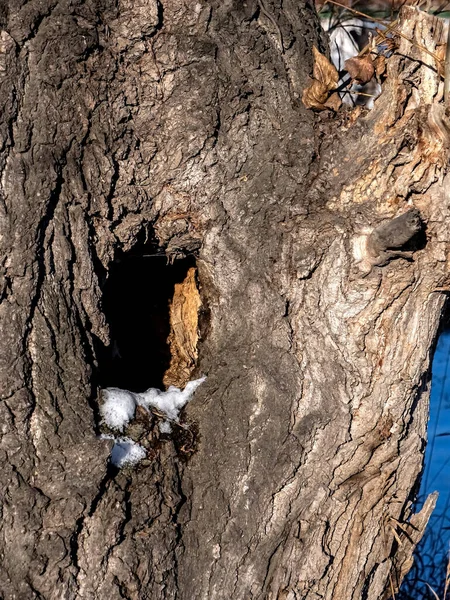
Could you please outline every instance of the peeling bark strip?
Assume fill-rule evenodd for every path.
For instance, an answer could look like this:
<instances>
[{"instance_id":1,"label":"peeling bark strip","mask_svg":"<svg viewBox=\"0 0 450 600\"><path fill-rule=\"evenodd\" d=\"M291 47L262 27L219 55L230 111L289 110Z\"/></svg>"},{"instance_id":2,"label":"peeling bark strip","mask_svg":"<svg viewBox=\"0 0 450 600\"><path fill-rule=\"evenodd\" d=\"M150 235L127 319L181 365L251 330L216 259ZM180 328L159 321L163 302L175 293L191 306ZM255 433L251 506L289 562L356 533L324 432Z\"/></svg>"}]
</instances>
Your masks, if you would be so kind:
<instances>
[{"instance_id":1,"label":"peeling bark strip","mask_svg":"<svg viewBox=\"0 0 450 600\"><path fill-rule=\"evenodd\" d=\"M430 354L442 314L449 270L448 125L442 101L442 88L431 53L444 40L443 23L412 8L402 10L399 50L389 59L383 93L369 114L350 113L324 122L299 103L312 69L312 46L326 52L313 6L296 0L269 1L91 0L10 0L0 11L0 81L1 257L0 316L2 504L0 594L4 599L132 599L223 600L275 599L380 600L390 580L401 580L431 511L433 498L409 526L411 494L421 471L428 412ZM196 252L199 284L211 317L198 345L197 373L209 376L185 411L185 421L197 431L198 449L188 461L178 453L184 441L162 440L156 458L137 468L118 472L107 465L111 442L98 440L98 346L110 344L108 324L102 311L102 294L116 255L153 239L172 260ZM385 232L383 224L419 214L425 230L378 247L411 252L410 260L377 261L365 270L355 253L360 238Z\"/></svg>"}]
</instances>

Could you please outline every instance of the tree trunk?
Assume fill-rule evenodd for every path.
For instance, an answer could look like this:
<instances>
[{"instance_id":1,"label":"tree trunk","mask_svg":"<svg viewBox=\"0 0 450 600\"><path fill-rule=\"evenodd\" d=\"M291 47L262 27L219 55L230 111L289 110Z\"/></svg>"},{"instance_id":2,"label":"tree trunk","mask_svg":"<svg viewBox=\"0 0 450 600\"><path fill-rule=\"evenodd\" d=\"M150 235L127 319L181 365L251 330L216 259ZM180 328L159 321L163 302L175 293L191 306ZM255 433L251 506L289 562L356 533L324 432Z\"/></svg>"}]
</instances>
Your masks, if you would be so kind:
<instances>
[{"instance_id":1,"label":"tree trunk","mask_svg":"<svg viewBox=\"0 0 450 600\"><path fill-rule=\"evenodd\" d=\"M200 0L196 3L177 0L11 0L0 8L1 196L1 469L2 504L0 593L4 599L305 599L378 599L402 579L433 506L434 498L408 523L423 458L428 410L430 357L443 310L448 282L449 205L446 169L449 138L436 61L430 54L444 38L441 22L409 7L402 12L400 45L389 60L382 94L369 114L358 109L325 118L306 109L299 100L312 70L312 45L326 51L313 5L298 0ZM207 375L172 436L159 434L158 415L140 414L133 425L149 454L140 465L119 470L109 464L111 441L100 439L100 387L119 385L138 392L163 383L181 386L199 375Z\"/></svg>"}]
</instances>

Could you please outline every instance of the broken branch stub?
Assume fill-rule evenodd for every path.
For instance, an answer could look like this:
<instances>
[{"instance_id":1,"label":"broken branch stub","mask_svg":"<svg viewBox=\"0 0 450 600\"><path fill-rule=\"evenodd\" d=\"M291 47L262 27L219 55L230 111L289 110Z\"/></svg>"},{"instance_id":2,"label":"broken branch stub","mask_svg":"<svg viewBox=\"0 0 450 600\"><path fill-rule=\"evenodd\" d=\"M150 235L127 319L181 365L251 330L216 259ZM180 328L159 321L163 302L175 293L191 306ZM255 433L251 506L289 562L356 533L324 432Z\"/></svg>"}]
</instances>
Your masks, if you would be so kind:
<instances>
[{"instance_id":1,"label":"broken branch stub","mask_svg":"<svg viewBox=\"0 0 450 600\"><path fill-rule=\"evenodd\" d=\"M419 212L414 208L393 219L384 222L373 230L369 236L367 242L367 250L370 258L374 260L374 264L385 264L391 258L400 257L407 258L411 255L404 252L397 251L407 244L422 228L422 223Z\"/></svg>"}]
</instances>

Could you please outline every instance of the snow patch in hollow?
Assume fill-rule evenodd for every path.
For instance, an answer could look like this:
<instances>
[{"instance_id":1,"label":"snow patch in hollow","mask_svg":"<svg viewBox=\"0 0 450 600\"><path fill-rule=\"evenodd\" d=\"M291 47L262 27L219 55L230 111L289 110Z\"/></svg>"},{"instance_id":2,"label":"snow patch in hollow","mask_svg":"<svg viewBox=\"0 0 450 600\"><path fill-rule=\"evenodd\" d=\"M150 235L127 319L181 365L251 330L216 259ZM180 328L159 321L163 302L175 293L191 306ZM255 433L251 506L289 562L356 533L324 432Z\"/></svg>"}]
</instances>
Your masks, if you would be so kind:
<instances>
[{"instance_id":1,"label":"snow patch in hollow","mask_svg":"<svg viewBox=\"0 0 450 600\"><path fill-rule=\"evenodd\" d=\"M122 432L135 415L135 410L138 405L143 407L148 410L152 407L165 414L168 420L178 421L180 411L188 402L196 390L207 378L202 376L202 378L188 382L183 391L171 385L166 392L160 390L155 388L150 388L146 391L142 393L137 393L117 388L107 388L102 391L104 401L100 409L102 420L108 427ZM162 433L170 433L167 425Z\"/></svg>"},{"instance_id":2,"label":"snow patch in hollow","mask_svg":"<svg viewBox=\"0 0 450 600\"><path fill-rule=\"evenodd\" d=\"M126 466L131 466L136 464L146 457L146 450L141 446L129 438L117 438L111 452L111 460L112 464L119 468Z\"/></svg>"},{"instance_id":3,"label":"snow patch in hollow","mask_svg":"<svg viewBox=\"0 0 450 600\"><path fill-rule=\"evenodd\" d=\"M138 404L148 409L152 407L160 411L165 413L170 420L178 420L180 410L185 406L199 386L205 381L206 377L188 382L183 391L171 385L165 393L155 388L151 388L142 394L138 394Z\"/></svg>"},{"instance_id":4,"label":"snow patch in hollow","mask_svg":"<svg viewBox=\"0 0 450 600\"><path fill-rule=\"evenodd\" d=\"M122 438L116 438L112 435L106 434L102 434L99 439L109 439L114 440L114 445L111 451L111 463L118 468L121 468L125 466L132 466L136 464L146 456L146 450L131 439L126 437Z\"/></svg>"},{"instance_id":5,"label":"snow patch in hollow","mask_svg":"<svg viewBox=\"0 0 450 600\"><path fill-rule=\"evenodd\" d=\"M161 422L159 425L160 432L163 434L170 434L172 431L172 427L169 421L166 420L166 421Z\"/></svg>"},{"instance_id":6,"label":"snow patch in hollow","mask_svg":"<svg viewBox=\"0 0 450 600\"><path fill-rule=\"evenodd\" d=\"M136 406L135 394L126 390L122 390L118 388L108 388L103 391L104 402L100 409L100 413L104 423L114 430L122 431L127 426L130 420L134 418Z\"/></svg>"}]
</instances>

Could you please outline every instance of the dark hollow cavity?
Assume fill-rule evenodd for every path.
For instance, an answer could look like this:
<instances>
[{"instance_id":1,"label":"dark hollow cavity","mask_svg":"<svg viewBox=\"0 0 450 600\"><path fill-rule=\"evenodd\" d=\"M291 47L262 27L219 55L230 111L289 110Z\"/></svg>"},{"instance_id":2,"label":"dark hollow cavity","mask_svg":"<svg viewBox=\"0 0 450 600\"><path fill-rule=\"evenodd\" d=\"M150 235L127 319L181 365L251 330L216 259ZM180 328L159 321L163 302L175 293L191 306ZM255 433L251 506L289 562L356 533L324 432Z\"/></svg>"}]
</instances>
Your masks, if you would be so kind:
<instances>
[{"instance_id":1,"label":"dark hollow cavity","mask_svg":"<svg viewBox=\"0 0 450 600\"><path fill-rule=\"evenodd\" d=\"M104 287L103 300L103 307L106 318L110 326L112 344L108 347L103 346L97 351L98 365L98 380L100 387L117 387L137 392L144 391L150 387L163 388L163 376L170 363L170 349L167 341L170 331L170 303L173 297L175 284L181 282L185 279L188 269L195 266L195 259L193 255L177 260L171 265L167 257L148 245L141 245L117 257L110 270L109 275Z\"/></svg>"}]
</instances>

